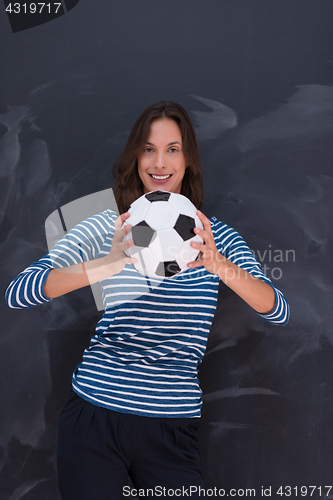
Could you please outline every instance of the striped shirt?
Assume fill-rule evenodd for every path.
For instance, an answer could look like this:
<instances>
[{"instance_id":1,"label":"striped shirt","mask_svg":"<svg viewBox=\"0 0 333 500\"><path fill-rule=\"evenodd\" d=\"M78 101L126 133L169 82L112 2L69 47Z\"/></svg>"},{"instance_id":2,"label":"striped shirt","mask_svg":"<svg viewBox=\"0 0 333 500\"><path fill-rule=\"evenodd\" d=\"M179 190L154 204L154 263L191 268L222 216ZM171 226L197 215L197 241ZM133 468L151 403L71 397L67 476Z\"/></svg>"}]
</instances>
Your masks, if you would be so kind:
<instances>
[{"instance_id":1,"label":"striped shirt","mask_svg":"<svg viewBox=\"0 0 333 500\"><path fill-rule=\"evenodd\" d=\"M169 279L151 279L140 274L127 263L123 271L101 282L105 311L98 324L89 346L84 352L82 360L73 373L72 384L75 392L90 403L120 412L155 417L199 417L202 404L202 396L198 380L198 365L202 360L217 304L219 278L202 267L189 269ZM110 250L117 214L111 210L107 210L78 224L59 241L53 250L23 271L9 286L6 292L7 304L13 308L26 308L52 300L45 296L43 288L48 274L52 268L59 268L105 256ZM289 315L289 306L283 295L263 273L259 264L244 241L234 229L212 217L210 221L216 245L219 252L232 262L273 287L276 299L276 308L269 314L259 314L268 322L281 325L287 323Z\"/></svg>"}]
</instances>

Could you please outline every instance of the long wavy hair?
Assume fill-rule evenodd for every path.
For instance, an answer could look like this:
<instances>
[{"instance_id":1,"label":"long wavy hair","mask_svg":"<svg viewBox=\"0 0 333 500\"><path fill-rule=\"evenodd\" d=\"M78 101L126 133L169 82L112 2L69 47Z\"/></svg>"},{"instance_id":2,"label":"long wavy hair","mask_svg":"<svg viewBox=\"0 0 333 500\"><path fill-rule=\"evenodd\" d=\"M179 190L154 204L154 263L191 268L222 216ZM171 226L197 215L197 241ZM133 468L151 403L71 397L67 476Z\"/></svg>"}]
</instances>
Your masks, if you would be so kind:
<instances>
[{"instance_id":1,"label":"long wavy hair","mask_svg":"<svg viewBox=\"0 0 333 500\"><path fill-rule=\"evenodd\" d=\"M135 123L122 153L116 162L113 168L113 175L115 179L114 194L120 214L126 212L134 201L144 194L144 187L138 173L137 160L138 155L147 141L150 131L150 125L154 120L166 118L174 120L178 124L182 137L184 157L188 166L185 171L185 174L182 182L181 193L190 199L195 206L200 209L202 205L204 196L200 158L194 129L190 119L187 113L183 107L177 103L161 101L151 106L144 111Z\"/></svg>"}]
</instances>

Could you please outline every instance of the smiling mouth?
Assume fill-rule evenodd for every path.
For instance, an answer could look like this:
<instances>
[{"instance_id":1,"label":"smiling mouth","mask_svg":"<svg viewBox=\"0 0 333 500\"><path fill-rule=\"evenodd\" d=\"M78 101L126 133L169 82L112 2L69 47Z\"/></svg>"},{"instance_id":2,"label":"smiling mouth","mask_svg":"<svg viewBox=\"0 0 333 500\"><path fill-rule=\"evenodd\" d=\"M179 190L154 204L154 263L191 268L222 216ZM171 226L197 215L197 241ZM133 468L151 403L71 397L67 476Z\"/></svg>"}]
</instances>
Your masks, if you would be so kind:
<instances>
[{"instance_id":1,"label":"smiling mouth","mask_svg":"<svg viewBox=\"0 0 333 500\"><path fill-rule=\"evenodd\" d=\"M151 177L157 180L165 180L171 177L172 174L165 175L161 175L149 174Z\"/></svg>"}]
</instances>

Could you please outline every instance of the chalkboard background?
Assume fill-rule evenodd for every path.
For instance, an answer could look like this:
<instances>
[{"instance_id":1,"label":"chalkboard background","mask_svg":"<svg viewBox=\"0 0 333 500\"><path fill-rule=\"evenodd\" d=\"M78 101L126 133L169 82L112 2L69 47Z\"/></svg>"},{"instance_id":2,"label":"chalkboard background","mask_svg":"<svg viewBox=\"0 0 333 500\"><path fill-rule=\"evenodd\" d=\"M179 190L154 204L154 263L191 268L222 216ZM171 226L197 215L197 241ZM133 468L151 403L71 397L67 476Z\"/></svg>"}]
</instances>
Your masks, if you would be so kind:
<instances>
[{"instance_id":1,"label":"chalkboard background","mask_svg":"<svg viewBox=\"0 0 333 500\"><path fill-rule=\"evenodd\" d=\"M197 130L205 184L204 213L226 222L240 232L264 268L290 301L291 322L283 327L269 325L222 284L219 302L200 376L204 397L201 434L203 464L207 488L239 489L254 488L261 497L261 487L272 488L271 498L282 498L277 488L298 487L316 485L312 498L333 498L324 487L333 484L332 420L333 414L332 248L333 64L333 1L287 0L212 0L208 2L189 0L106 2L81 0L71 11L44 25L13 33L4 7L0 8L1 73L0 92L1 288L4 292L12 278L47 252L44 224L50 213L68 202L112 186L112 168L138 115L149 105L161 99L178 101L188 110ZM55 459L57 418L68 392L72 370L79 361L100 316L90 289L84 289L31 309L14 311L1 302L0 500L59 500Z\"/></svg>"}]
</instances>

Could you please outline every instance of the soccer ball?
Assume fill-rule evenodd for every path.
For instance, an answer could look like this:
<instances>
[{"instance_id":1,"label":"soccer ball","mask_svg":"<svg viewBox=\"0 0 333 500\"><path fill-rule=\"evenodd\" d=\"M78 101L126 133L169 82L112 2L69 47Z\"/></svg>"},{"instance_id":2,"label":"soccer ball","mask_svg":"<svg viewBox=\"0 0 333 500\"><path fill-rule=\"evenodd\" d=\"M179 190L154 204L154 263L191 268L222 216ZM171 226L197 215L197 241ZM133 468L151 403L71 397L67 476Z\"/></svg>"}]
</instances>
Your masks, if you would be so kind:
<instances>
[{"instance_id":1,"label":"soccer ball","mask_svg":"<svg viewBox=\"0 0 333 500\"><path fill-rule=\"evenodd\" d=\"M196 214L197 209L188 198L182 195L159 190L147 193L132 203L129 209L130 217L124 222L123 227L128 224L132 224L132 229L122 240L134 239L134 244L125 250L126 255L138 259L133 265L137 271L146 276L159 279L171 278L183 271L188 270L187 264L197 259L200 252L189 244L193 241L203 244L203 239L193 232L194 226L203 229L202 223Z\"/></svg>"}]
</instances>

